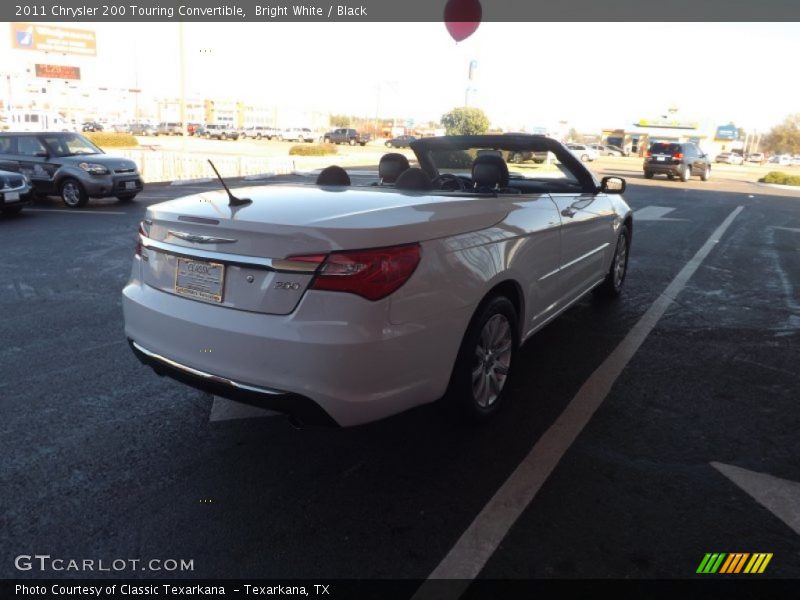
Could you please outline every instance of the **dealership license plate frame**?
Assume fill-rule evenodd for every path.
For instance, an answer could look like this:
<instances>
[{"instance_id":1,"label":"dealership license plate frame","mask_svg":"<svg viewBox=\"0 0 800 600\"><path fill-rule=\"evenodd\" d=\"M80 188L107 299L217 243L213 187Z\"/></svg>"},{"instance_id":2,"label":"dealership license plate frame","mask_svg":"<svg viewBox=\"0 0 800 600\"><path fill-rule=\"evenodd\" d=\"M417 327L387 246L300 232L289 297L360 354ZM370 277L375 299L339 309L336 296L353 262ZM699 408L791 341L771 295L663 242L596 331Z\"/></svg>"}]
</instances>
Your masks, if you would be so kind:
<instances>
[{"instance_id":1,"label":"dealership license plate frame","mask_svg":"<svg viewBox=\"0 0 800 600\"><path fill-rule=\"evenodd\" d=\"M127 190L133 190L137 188L137 184L135 180L131 180L129 181L125 181L124 184L124 189Z\"/></svg>"},{"instance_id":2,"label":"dealership license plate frame","mask_svg":"<svg viewBox=\"0 0 800 600\"><path fill-rule=\"evenodd\" d=\"M174 290L179 295L209 302L222 303L224 294L225 265L221 263L181 257L176 257ZM208 275L208 271L197 271L187 268L187 272L181 273L181 266L191 264L204 266L219 272L219 278L210 277L210 291L196 289L209 283L209 278L202 275ZM186 287L194 283L196 287Z\"/></svg>"},{"instance_id":3,"label":"dealership license plate frame","mask_svg":"<svg viewBox=\"0 0 800 600\"><path fill-rule=\"evenodd\" d=\"M20 200L20 192L5 192L2 199L3 203L10 202L16 202Z\"/></svg>"}]
</instances>

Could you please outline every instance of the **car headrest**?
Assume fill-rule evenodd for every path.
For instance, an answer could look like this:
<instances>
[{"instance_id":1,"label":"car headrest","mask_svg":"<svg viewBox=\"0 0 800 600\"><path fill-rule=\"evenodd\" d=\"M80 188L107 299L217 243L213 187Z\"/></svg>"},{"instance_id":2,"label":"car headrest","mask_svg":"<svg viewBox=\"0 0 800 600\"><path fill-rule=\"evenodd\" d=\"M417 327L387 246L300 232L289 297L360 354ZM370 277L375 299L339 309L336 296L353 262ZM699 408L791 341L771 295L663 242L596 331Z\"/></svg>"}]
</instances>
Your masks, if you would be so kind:
<instances>
[{"instance_id":1,"label":"car headrest","mask_svg":"<svg viewBox=\"0 0 800 600\"><path fill-rule=\"evenodd\" d=\"M473 162L472 169L472 179L476 187L502 188L507 186L509 182L509 172L506 164L502 157L494 154L482 154L477 156Z\"/></svg>"},{"instance_id":2,"label":"car headrest","mask_svg":"<svg viewBox=\"0 0 800 600\"><path fill-rule=\"evenodd\" d=\"M399 190L418 191L427 191L433 188L431 180L427 174L419 168L414 167L406 170L400 174L395 184L395 188Z\"/></svg>"},{"instance_id":3,"label":"car headrest","mask_svg":"<svg viewBox=\"0 0 800 600\"><path fill-rule=\"evenodd\" d=\"M319 174L316 181L316 185L339 186L349 186L351 183L350 177L344 169L334 164L323 169Z\"/></svg>"},{"instance_id":4,"label":"car headrest","mask_svg":"<svg viewBox=\"0 0 800 600\"><path fill-rule=\"evenodd\" d=\"M411 168L407 157L399 153L389 153L382 156L380 160L378 169L379 177L382 183L395 183L398 177L406 170Z\"/></svg>"}]
</instances>

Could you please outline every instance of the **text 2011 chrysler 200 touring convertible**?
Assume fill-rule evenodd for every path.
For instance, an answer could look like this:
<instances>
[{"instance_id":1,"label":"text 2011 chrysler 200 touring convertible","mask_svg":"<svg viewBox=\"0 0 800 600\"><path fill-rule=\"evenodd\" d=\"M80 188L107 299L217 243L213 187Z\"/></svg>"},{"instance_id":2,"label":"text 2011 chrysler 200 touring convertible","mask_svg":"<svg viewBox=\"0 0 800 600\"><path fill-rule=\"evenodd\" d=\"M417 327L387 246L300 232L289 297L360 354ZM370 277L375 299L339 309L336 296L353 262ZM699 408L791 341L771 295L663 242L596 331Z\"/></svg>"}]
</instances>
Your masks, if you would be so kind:
<instances>
[{"instance_id":1,"label":"text 2011 chrysler 200 touring convertible","mask_svg":"<svg viewBox=\"0 0 800 600\"><path fill-rule=\"evenodd\" d=\"M619 194L626 188L623 179L608 177L599 182L561 143L539 135L503 135L432 138L412 142L420 167L410 167L404 155L388 154L380 161L378 182L352 187L347 173L338 167L325 168L314 185L279 184L194 195L150 206L141 225L131 278L122 292L126 334L136 355L158 372L212 393L278 410L301 422L351 426L371 421L442 398L475 419L489 418L501 405L519 344L589 291L617 295L625 278L633 229L631 210ZM509 155L548 155L543 162L515 161L509 174Z\"/></svg>"}]
</instances>

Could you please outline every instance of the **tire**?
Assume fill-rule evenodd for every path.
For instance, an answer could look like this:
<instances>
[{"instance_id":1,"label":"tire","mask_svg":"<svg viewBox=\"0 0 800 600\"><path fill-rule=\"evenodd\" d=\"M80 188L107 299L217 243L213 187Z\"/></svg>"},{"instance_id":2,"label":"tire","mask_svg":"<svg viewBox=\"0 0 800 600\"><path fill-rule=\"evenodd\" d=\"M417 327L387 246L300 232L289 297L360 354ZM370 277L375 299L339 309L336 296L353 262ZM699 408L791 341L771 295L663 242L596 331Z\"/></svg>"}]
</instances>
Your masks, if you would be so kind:
<instances>
[{"instance_id":1,"label":"tire","mask_svg":"<svg viewBox=\"0 0 800 600\"><path fill-rule=\"evenodd\" d=\"M674 180L675 177L676 176L671 173L668 173L667 176L668 180Z\"/></svg>"},{"instance_id":2,"label":"tire","mask_svg":"<svg viewBox=\"0 0 800 600\"><path fill-rule=\"evenodd\" d=\"M131 193L133 194L121 194L117 196L116 196L119 202L126 203L133 201L137 194L135 193Z\"/></svg>"},{"instance_id":3,"label":"tire","mask_svg":"<svg viewBox=\"0 0 800 600\"><path fill-rule=\"evenodd\" d=\"M352 138L348 141L349 145L354 146L356 144L356 140Z\"/></svg>"},{"instance_id":4,"label":"tire","mask_svg":"<svg viewBox=\"0 0 800 600\"><path fill-rule=\"evenodd\" d=\"M690 166L686 165L682 171L681 170L680 178L682 182L686 182L690 180L691 174L691 170Z\"/></svg>"},{"instance_id":5,"label":"tire","mask_svg":"<svg viewBox=\"0 0 800 600\"><path fill-rule=\"evenodd\" d=\"M85 206L88 201L88 197L82 185L76 179L70 178L66 178L61 183L59 187L59 194L64 204L70 208L79 208Z\"/></svg>"},{"instance_id":6,"label":"tire","mask_svg":"<svg viewBox=\"0 0 800 600\"><path fill-rule=\"evenodd\" d=\"M487 299L481 304L473 317L462 341L445 398L448 404L457 414L474 422L487 421L499 411L507 394L509 377L518 345L518 316L512 303L505 296L495 296Z\"/></svg>"},{"instance_id":7,"label":"tire","mask_svg":"<svg viewBox=\"0 0 800 600\"><path fill-rule=\"evenodd\" d=\"M701 180L703 181L707 181L710 179L711 175L711 170L710 166L707 165L704 170L703 174L701 176Z\"/></svg>"},{"instance_id":8,"label":"tire","mask_svg":"<svg viewBox=\"0 0 800 600\"><path fill-rule=\"evenodd\" d=\"M649 171L644 171L644 177L647 179L651 179L654 177L654 173Z\"/></svg>"},{"instance_id":9,"label":"tire","mask_svg":"<svg viewBox=\"0 0 800 600\"><path fill-rule=\"evenodd\" d=\"M364 147L366 144L366 142L360 142L359 146L360 145L362 147Z\"/></svg>"},{"instance_id":10,"label":"tire","mask_svg":"<svg viewBox=\"0 0 800 600\"><path fill-rule=\"evenodd\" d=\"M18 215L22 211L23 207L21 204L20 206L4 207L0 212L4 216L13 216Z\"/></svg>"},{"instance_id":11,"label":"tire","mask_svg":"<svg viewBox=\"0 0 800 600\"><path fill-rule=\"evenodd\" d=\"M582 162L586 162L589 161L589 156L585 154L583 156L582 154L580 159Z\"/></svg>"},{"instance_id":12,"label":"tire","mask_svg":"<svg viewBox=\"0 0 800 600\"><path fill-rule=\"evenodd\" d=\"M627 274L629 252L630 246L630 233L627 225L624 225L621 229L618 237L614 255L609 270L604 280L595 290L596 295L607 298L613 298L619 296Z\"/></svg>"},{"instance_id":13,"label":"tire","mask_svg":"<svg viewBox=\"0 0 800 600\"><path fill-rule=\"evenodd\" d=\"M388 140L386 143L385 141L385 145L387 148L391 148L392 146L392 145Z\"/></svg>"}]
</instances>

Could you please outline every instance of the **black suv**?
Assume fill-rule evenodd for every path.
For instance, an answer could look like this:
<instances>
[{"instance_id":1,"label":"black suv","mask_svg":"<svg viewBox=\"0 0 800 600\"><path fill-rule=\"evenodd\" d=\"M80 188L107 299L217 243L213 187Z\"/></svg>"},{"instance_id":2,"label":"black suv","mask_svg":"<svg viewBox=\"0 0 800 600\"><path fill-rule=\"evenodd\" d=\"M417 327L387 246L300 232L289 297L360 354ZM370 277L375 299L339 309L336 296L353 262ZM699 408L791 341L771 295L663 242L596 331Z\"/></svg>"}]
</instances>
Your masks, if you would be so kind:
<instances>
[{"instance_id":1,"label":"black suv","mask_svg":"<svg viewBox=\"0 0 800 600\"><path fill-rule=\"evenodd\" d=\"M652 144L646 154L643 167L645 178L651 179L655 174L665 174L670 180L677 176L683 181L688 181L691 176L699 176L703 181L707 181L711 175L711 162L709 158L696 144L687 142L681 143L657 142Z\"/></svg>"}]
</instances>

